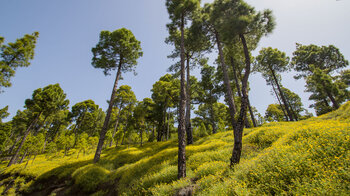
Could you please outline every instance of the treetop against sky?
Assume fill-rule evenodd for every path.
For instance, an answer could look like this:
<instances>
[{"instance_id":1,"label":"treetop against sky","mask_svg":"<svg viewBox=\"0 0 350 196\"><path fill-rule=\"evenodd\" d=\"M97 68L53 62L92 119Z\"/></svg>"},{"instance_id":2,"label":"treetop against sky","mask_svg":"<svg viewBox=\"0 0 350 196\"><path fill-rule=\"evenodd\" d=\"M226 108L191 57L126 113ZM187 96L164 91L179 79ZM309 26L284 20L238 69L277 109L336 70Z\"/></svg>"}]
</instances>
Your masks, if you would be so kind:
<instances>
[{"instance_id":1,"label":"treetop against sky","mask_svg":"<svg viewBox=\"0 0 350 196\"><path fill-rule=\"evenodd\" d=\"M29 68L18 68L15 77L11 78L12 87L4 88L4 92L0 94L0 109L8 105L11 114L6 120L10 120L17 110L23 108L24 100L31 97L33 90L52 84L58 83L67 94L71 106L84 100L91 99L105 110L107 106L106 98L110 96L115 73L106 78L101 71L94 69L91 65L92 54L91 50L98 42L100 31L105 30L113 31L124 27L131 30L140 42L144 53L143 57L138 60L137 77L131 77L133 73L125 74L119 86L125 84L130 85L140 101L145 97L150 97L152 85L164 74L173 61L167 58L174 47L163 43L168 34L166 26L169 21L165 1L158 0L150 1L116 1L110 0L100 1L86 0L49 2L44 0L32 1L0 1L0 36L5 38L5 43L12 42L26 34L30 34L36 31L40 33L35 50L35 56ZM291 56L296 47L295 43L322 45L336 45L348 60L350 56L350 46L349 41L350 28L346 25L350 16L348 9L350 5L350 1L320 0L299 0L291 1L269 0L246 0L259 11L267 8L272 10L275 17L277 25L273 33L267 37L263 38L253 55L256 56L261 48L270 46L280 50ZM258 74L254 74L249 79L251 90L249 94L252 105L256 107L263 114L268 105L276 101L270 93L263 78ZM306 108L309 104L308 95L304 91L305 82L301 80L297 81L293 79L294 72L283 74L283 85L300 95ZM216 58L216 52L209 55L212 60ZM199 71L194 70L194 74L199 78ZM203 0L201 3L212 2L212 0Z\"/></svg>"}]
</instances>

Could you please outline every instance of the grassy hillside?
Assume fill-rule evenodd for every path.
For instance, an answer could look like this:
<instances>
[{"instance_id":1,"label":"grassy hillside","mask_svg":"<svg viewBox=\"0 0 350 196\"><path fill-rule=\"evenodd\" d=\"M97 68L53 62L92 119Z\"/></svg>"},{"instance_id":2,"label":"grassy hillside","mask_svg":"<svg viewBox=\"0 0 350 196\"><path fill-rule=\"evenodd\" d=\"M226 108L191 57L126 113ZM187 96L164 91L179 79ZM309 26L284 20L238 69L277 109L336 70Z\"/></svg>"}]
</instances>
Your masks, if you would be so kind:
<instances>
[{"instance_id":1,"label":"grassy hillside","mask_svg":"<svg viewBox=\"0 0 350 196\"><path fill-rule=\"evenodd\" d=\"M33 164L29 163L25 169L26 162L6 168L6 163L1 163L1 186L0 191L10 195L19 194L44 195L164 195L185 194L191 192L195 195L257 195L266 194L270 195L279 194L298 195L302 194L313 195L349 195L350 188L350 101L337 111L319 117L297 122L271 123L255 129L245 129L244 134L243 156L240 164L232 170L228 167L233 144L232 131L223 132L198 139L193 145L186 147L187 163L187 178L177 181L177 145L176 141L149 143L143 146L124 146L105 150L99 164L92 164L93 153L79 157L74 153L67 157L42 155L38 156Z\"/></svg>"}]
</instances>

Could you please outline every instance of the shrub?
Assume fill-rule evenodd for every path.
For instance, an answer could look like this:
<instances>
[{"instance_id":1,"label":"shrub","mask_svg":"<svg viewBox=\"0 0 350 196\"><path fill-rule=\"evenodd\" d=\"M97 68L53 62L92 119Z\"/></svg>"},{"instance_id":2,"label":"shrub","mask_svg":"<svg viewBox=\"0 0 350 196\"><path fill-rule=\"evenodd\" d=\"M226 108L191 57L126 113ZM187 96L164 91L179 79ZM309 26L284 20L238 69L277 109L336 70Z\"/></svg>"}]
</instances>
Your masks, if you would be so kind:
<instances>
[{"instance_id":1,"label":"shrub","mask_svg":"<svg viewBox=\"0 0 350 196\"><path fill-rule=\"evenodd\" d=\"M77 185L82 188L83 192L91 192L95 190L100 183L104 182L104 181L109 173L109 171L105 169L93 164L89 164L76 170L72 175L72 177Z\"/></svg>"}]
</instances>

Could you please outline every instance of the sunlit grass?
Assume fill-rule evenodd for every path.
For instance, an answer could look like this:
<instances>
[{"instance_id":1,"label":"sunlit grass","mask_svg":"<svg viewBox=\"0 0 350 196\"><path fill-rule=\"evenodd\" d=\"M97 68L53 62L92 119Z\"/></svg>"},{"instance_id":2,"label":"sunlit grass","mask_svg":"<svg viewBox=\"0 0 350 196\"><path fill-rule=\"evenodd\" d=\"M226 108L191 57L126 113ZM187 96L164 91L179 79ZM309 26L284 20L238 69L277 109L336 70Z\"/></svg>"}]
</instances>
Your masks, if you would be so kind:
<instances>
[{"instance_id":1,"label":"sunlit grass","mask_svg":"<svg viewBox=\"0 0 350 196\"><path fill-rule=\"evenodd\" d=\"M222 132L199 139L192 145L186 147L187 165L187 178L177 181L177 141L173 140L165 142L147 143L143 146L134 145L109 148L103 151L102 158L98 164L92 164L93 151L86 155L80 155L78 159L76 154L73 150L69 156L63 157L62 153L49 158L44 155L38 155L32 165L31 160L25 169L26 162L6 168L6 162L1 165L2 173L30 177L35 181L56 178L69 179L84 192L99 195L107 194L109 190L114 189L120 194L133 195L174 195L183 188L190 188L195 195L268 195L281 194L292 195L315 194L326 195L345 195L350 192L350 103L347 103L337 111L319 117L297 122L289 122L271 123L255 129L244 129L242 160L233 170L229 168L229 159L232 153L233 141L232 131ZM27 184L23 177L12 177L3 180L16 180L16 187L24 192L29 191L36 186L32 181ZM8 191L16 192L14 188ZM1 186L0 191L5 188Z\"/></svg>"}]
</instances>

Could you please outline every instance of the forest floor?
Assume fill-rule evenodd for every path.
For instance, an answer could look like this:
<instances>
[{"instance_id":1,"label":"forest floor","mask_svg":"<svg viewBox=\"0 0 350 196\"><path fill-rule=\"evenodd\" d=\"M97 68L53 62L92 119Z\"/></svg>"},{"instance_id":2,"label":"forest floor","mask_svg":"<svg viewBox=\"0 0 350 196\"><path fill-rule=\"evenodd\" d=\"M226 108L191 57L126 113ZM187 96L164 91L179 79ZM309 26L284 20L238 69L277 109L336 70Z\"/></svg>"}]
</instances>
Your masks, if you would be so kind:
<instances>
[{"instance_id":1,"label":"forest floor","mask_svg":"<svg viewBox=\"0 0 350 196\"><path fill-rule=\"evenodd\" d=\"M62 154L38 155L34 162L25 160L21 163L6 168L6 162L0 163L0 193L11 195L154 195L279 195L348 195L350 191L350 101L336 111L320 116L297 122L286 122L270 123L260 127L244 130L242 160L233 170L228 166L233 146L233 131L222 132L197 139L194 144L186 147L187 169L187 177L177 181L177 141L147 143L142 146L138 145L122 146L109 148L103 151L102 158L98 164L92 164L93 152L79 156L73 151L63 158Z\"/></svg>"}]
</instances>

